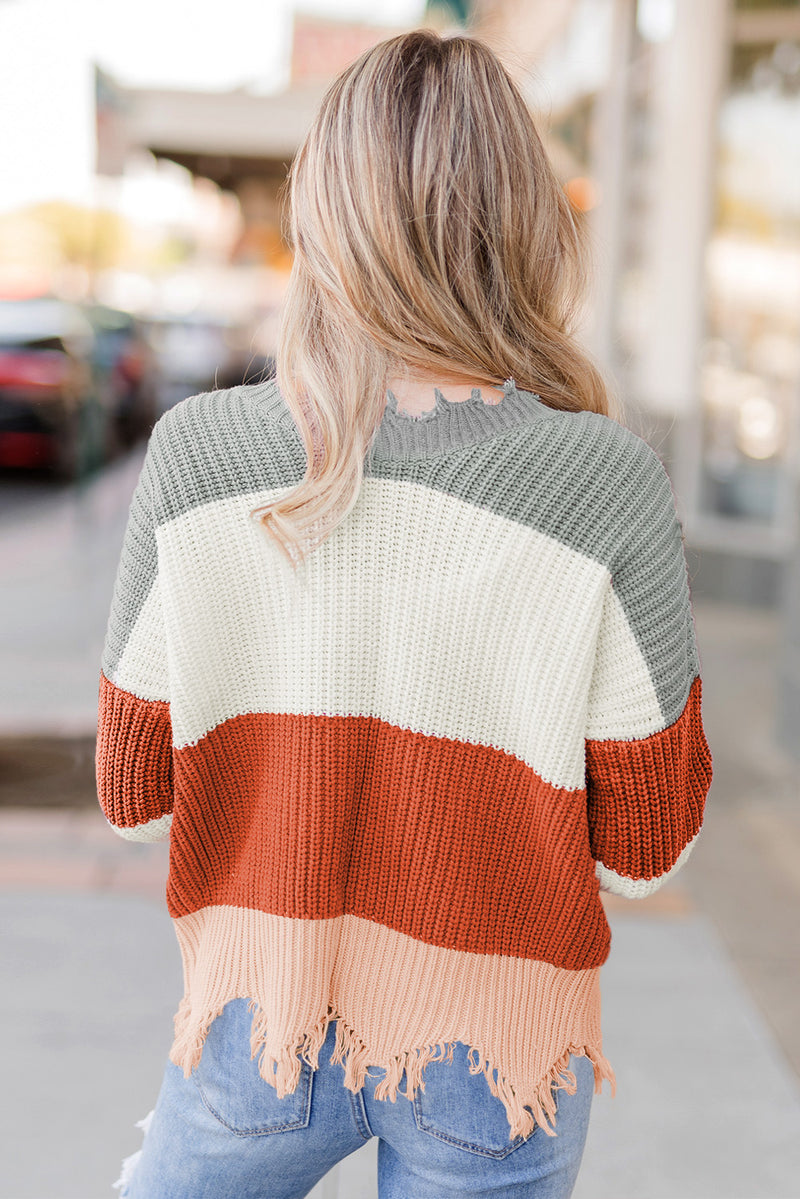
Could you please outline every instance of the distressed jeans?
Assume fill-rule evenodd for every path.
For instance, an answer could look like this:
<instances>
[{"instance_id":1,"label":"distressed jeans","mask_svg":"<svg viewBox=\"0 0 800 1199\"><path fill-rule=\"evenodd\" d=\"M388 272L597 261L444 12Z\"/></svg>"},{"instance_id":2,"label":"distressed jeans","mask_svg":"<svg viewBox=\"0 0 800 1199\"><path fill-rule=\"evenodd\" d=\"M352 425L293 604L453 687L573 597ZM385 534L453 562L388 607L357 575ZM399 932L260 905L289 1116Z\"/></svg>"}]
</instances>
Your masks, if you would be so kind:
<instances>
[{"instance_id":1,"label":"distressed jeans","mask_svg":"<svg viewBox=\"0 0 800 1199\"><path fill-rule=\"evenodd\" d=\"M578 1084L574 1095L557 1088L556 1136L549 1136L537 1125L528 1137L510 1140L508 1119L502 1102L491 1093L484 1073L470 1074L467 1045L456 1041L451 1062L429 1062L412 1101L400 1092L395 1102L374 1099L374 1090L385 1070L371 1065L362 1090L355 1094L343 1086L343 1065L329 1063L335 1044L335 1021L331 1021L316 1070L303 1060L298 1087L282 1098L259 1074L257 1060L250 1058L250 1017L247 998L230 1001L210 1026L200 1062L188 1078L168 1059L154 1111L138 1124L145 1131L141 1149L123 1162L119 1199L303 1199L334 1165L375 1136L379 1138L377 1192L379 1199L444 1199L449 1196L501 1199L567 1199L572 1193L584 1149L594 1088L593 1068L588 1058L571 1056L569 1064Z\"/></svg>"}]
</instances>

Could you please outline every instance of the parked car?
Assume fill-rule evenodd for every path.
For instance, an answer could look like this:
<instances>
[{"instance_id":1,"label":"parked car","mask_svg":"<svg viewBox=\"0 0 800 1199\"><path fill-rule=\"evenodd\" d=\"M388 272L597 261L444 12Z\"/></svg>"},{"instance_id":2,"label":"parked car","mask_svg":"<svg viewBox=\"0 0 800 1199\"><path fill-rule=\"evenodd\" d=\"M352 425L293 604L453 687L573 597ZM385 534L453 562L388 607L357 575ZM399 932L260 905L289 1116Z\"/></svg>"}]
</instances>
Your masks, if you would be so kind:
<instances>
[{"instance_id":1,"label":"parked car","mask_svg":"<svg viewBox=\"0 0 800 1199\"><path fill-rule=\"evenodd\" d=\"M107 414L97 394L92 357L95 339L91 324L78 305L54 298L42 298L0 301L0 466L18 468L43 468L70 479L102 462L106 458L108 434Z\"/></svg>"},{"instance_id":2,"label":"parked car","mask_svg":"<svg viewBox=\"0 0 800 1199\"><path fill-rule=\"evenodd\" d=\"M214 318L193 314L177 316L170 315L152 315L148 322L148 335L158 361L160 376L160 405L163 411L190 395L215 387L219 370L227 362L226 325Z\"/></svg>"},{"instance_id":3,"label":"parked car","mask_svg":"<svg viewBox=\"0 0 800 1199\"><path fill-rule=\"evenodd\" d=\"M98 387L109 416L112 434L117 447L123 449L148 436L159 414L159 396L160 380L156 354L143 322L130 313L101 305L89 305L84 310L94 330L94 344L92 356Z\"/></svg>"},{"instance_id":4,"label":"parked car","mask_svg":"<svg viewBox=\"0 0 800 1199\"><path fill-rule=\"evenodd\" d=\"M182 316L158 315L150 318L147 325L147 335L158 362L159 407L164 411L186 397L203 391L230 387L272 376L275 372L274 360L252 348L252 331L249 326L215 316L197 313Z\"/></svg>"}]
</instances>

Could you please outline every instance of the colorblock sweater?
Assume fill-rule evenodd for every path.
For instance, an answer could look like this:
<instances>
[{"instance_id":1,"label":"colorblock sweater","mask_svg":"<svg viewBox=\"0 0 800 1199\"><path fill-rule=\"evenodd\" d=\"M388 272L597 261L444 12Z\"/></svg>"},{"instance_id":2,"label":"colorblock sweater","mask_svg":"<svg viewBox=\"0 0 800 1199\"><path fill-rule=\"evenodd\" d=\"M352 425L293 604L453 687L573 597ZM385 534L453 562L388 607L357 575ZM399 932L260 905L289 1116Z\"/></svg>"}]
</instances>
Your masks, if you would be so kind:
<instances>
[{"instance_id":1,"label":"colorblock sweater","mask_svg":"<svg viewBox=\"0 0 800 1199\"><path fill-rule=\"evenodd\" d=\"M630 431L602 414L557 412L508 380L500 403L449 402L438 392L434 410L413 419L389 396L354 509L296 573L248 512L301 480L306 455L291 415L274 381L194 396L164 414L153 430L131 507L116 579L101 667L96 767L99 801L114 831L135 841L170 838L166 900L182 956L184 982L169 1057L188 1076L200 1060L209 1025L233 997L251 998L253 1052L262 1075L281 1097L296 1088L303 1059L314 1067L330 1021L338 1020L335 1054L351 1091L362 1087L368 1065L385 1067L376 1098L413 1097L429 1061L448 1060L459 1039L507 1111L511 1138L527 1136L537 1123L554 1136L554 1086L575 1089L569 1054L591 1058L597 1091L615 1076L602 1051L599 974L611 947L601 890L636 899L655 891L685 863L701 828L712 766L701 718L701 682L681 529L668 476L655 451Z\"/></svg>"}]
</instances>

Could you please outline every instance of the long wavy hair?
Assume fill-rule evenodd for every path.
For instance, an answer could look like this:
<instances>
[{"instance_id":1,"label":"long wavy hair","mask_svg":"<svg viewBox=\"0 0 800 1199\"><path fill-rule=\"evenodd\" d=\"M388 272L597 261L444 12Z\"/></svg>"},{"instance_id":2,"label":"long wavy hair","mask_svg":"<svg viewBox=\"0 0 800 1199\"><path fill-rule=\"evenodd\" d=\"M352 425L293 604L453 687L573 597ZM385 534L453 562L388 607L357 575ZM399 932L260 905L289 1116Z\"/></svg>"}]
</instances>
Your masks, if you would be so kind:
<instances>
[{"instance_id":1,"label":"long wavy hair","mask_svg":"<svg viewBox=\"0 0 800 1199\"><path fill-rule=\"evenodd\" d=\"M278 386L304 441L308 466L300 483L252 512L295 565L342 521L358 499L366 453L383 417L388 380L397 375L436 374L499 388L509 378L556 410L588 410L616 416L616 404L599 370L571 333L583 300L589 253L588 233L553 170L523 97L496 55L480 40L421 29L390 38L365 52L333 81L293 162L288 179L289 241L295 255L282 314L277 357Z\"/></svg>"}]
</instances>

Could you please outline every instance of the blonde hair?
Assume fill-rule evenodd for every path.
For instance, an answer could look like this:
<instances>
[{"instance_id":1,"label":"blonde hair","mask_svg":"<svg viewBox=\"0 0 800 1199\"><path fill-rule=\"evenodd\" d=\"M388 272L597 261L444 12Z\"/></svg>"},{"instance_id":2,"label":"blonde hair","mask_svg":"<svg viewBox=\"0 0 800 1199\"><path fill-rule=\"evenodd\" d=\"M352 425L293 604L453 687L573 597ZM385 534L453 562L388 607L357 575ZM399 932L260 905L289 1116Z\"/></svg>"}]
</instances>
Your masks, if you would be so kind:
<instances>
[{"instance_id":1,"label":"blonde hair","mask_svg":"<svg viewBox=\"0 0 800 1199\"><path fill-rule=\"evenodd\" d=\"M293 265L282 315L277 358L278 384L306 447L307 465L303 480L284 495L251 511L295 564L326 538L354 506L362 483L364 459L385 411L387 380L405 372L467 377L477 385L500 386L508 378L555 409L611 413L612 401L601 373L569 333L583 298L589 237L554 173L523 98L495 54L477 39L420 29L388 39L365 52L333 82L292 165L288 182Z\"/></svg>"}]
</instances>

